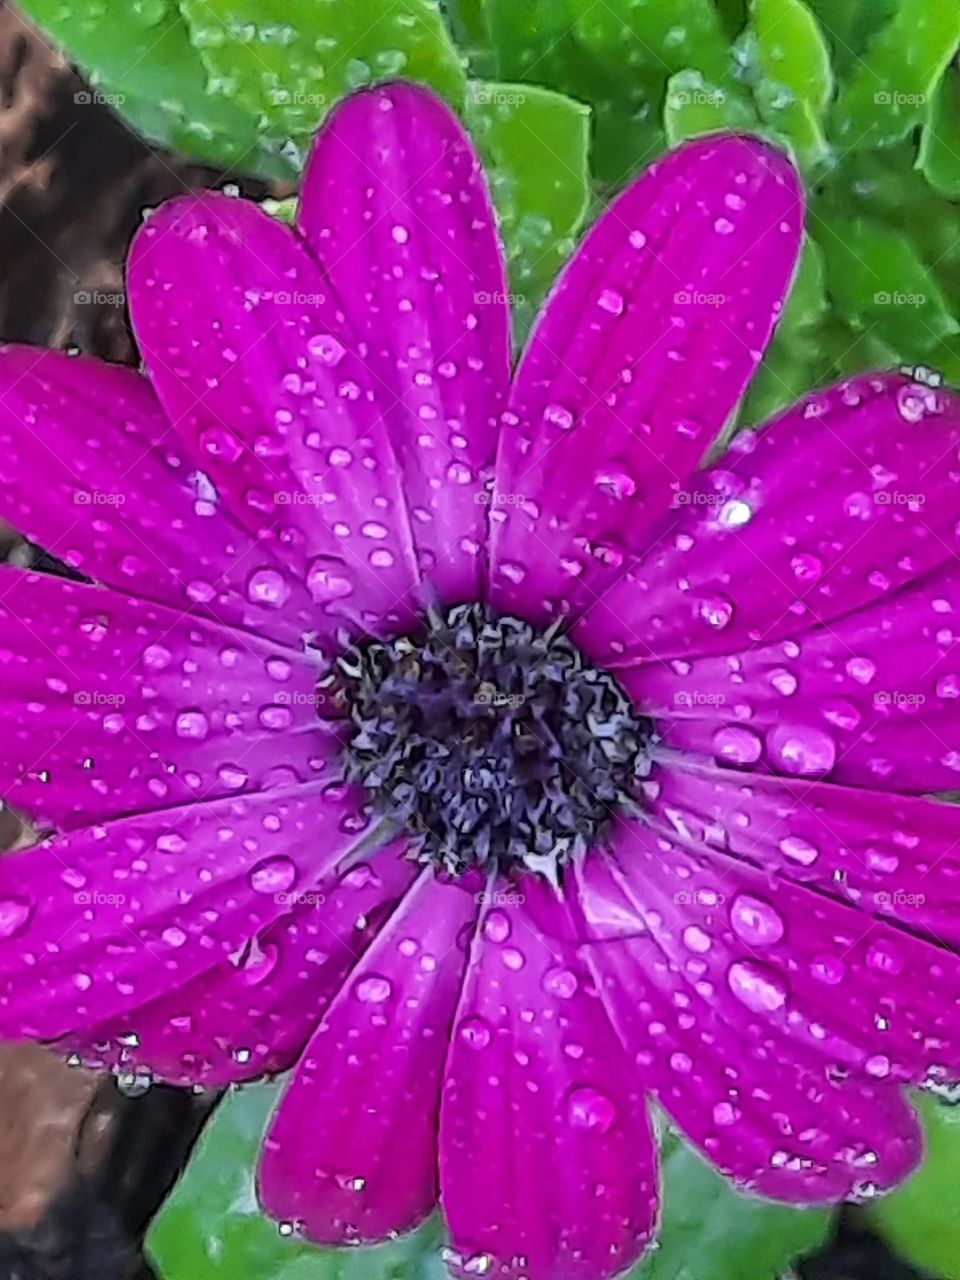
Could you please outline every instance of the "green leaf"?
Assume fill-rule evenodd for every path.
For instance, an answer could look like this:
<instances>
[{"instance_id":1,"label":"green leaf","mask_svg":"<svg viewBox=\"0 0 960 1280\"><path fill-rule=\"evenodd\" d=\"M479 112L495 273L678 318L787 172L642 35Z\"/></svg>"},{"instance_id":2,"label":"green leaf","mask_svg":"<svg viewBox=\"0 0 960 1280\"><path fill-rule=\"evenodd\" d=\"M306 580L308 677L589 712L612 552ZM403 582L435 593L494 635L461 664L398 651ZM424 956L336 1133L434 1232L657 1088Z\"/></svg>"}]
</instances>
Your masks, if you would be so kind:
<instances>
[{"instance_id":1,"label":"green leaf","mask_svg":"<svg viewBox=\"0 0 960 1280\"><path fill-rule=\"evenodd\" d=\"M591 5L579 0L484 0L501 79L539 83L589 104L594 110L594 173L603 185L618 187L665 147L660 122L663 97L669 76L686 68L696 69L709 83L732 89L733 63L720 15L710 0L610 0Z\"/></svg>"},{"instance_id":2,"label":"green leaf","mask_svg":"<svg viewBox=\"0 0 960 1280\"><path fill-rule=\"evenodd\" d=\"M948 1280L960 1280L960 1107L946 1104L933 1094L921 1092L913 1097L925 1130L925 1156L922 1166L901 1187L869 1206L870 1225L902 1254L918 1266Z\"/></svg>"},{"instance_id":3,"label":"green leaf","mask_svg":"<svg viewBox=\"0 0 960 1280\"><path fill-rule=\"evenodd\" d=\"M194 43L216 86L254 113L270 136L280 141L292 140L302 162L302 153L321 118L340 96L366 84L398 77L425 82L459 107L466 86L464 72L435 0L392 0L387 6L380 0L317 0L310 4L292 5L289 0L180 0Z\"/></svg>"},{"instance_id":4,"label":"green leaf","mask_svg":"<svg viewBox=\"0 0 960 1280\"><path fill-rule=\"evenodd\" d=\"M918 166L932 187L944 195L954 198L960 196L960 70L951 64L945 71L935 92L927 120L922 133L918 159Z\"/></svg>"},{"instance_id":5,"label":"green leaf","mask_svg":"<svg viewBox=\"0 0 960 1280\"><path fill-rule=\"evenodd\" d=\"M872 37L896 12L899 0L808 0L809 6L818 20L831 47L836 70L842 74L859 59Z\"/></svg>"},{"instance_id":6,"label":"green leaf","mask_svg":"<svg viewBox=\"0 0 960 1280\"><path fill-rule=\"evenodd\" d=\"M589 108L562 95L523 84L472 82L467 97L466 122L483 155L507 250L516 329L521 337L526 333L546 293L570 253L590 201L589 144Z\"/></svg>"},{"instance_id":7,"label":"green leaf","mask_svg":"<svg viewBox=\"0 0 960 1280\"><path fill-rule=\"evenodd\" d=\"M856 149L888 145L901 139L924 119L939 79L960 44L960 6L956 0L900 0L895 15L875 37L839 95L833 118L834 136L841 146Z\"/></svg>"},{"instance_id":8,"label":"green leaf","mask_svg":"<svg viewBox=\"0 0 960 1280\"><path fill-rule=\"evenodd\" d=\"M754 0L752 19L760 77L754 87L754 94L762 119L791 142L803 168L827 161L830 151L822 127L823 113L833 93L833 78L829 51L818 23L803 0Z\"/></svg>"},{"instance_id":9,"label":"green leaf","mask_svg":"<svg viewBox=\"0 0 960 1280\"><path fill-rule=\"evenodd\" d=\"M154 1222L147 1244L164 1280L235 1280L239 1277L254 1277L258 1280L443 1280L445 1272L439 1256L441 1229L435 1221L398 1242L373 1249L323 1250L281 1233L278 1225L265 1218L258 1209L254 1183L255 1164L267 1121L279 1093L278 1084L260 1084L227 1094L204 1131L185 1173Z\"/></svg>"},{"instance_id":10,"label":"green leaf","mask_svg":"<svg viewBox=\"0 0 960 1280\"><path fill-rule=\"evenodd\" d=\"M739 92L727 90L707 82L698 71L688 69L673 76L668 83L664 103L664 130L669 146L675 146L689 138L722 129L741 130L756 129L757 122L755 113Z\"/></svg>"},{"instance_id":11,"label":"green leaf","mask_svg":"<svg viewBox=\"0 0 960 1280\"><path fill-rule=\"evenodd\" d=\"M943 337L957 333L960 328L939 285L906 235L866 218L820 212L813 219L813 230L825 256L830 293L838 314L857 332L872 331L905 362L916 362L926 357Z\"/></svg>"},{"instance_id":12,"label":"green leaf","mask_svg":"<svg viewBox=\"0 0 960 1280\"><path fill-rule=\"evenodd\" d=\"M24 0L22 8L64 48L111 103L151 140L184 151L210 163L275 177L292 177L296 170L277 145L260 138L255 117L235 102L208 90L206 73L174 0L132 0L114 6L82 0Z\"/></svg>"},{"instance_id":13,"label":"green leaf","mask_svg":"<svg viewBox=\"0 0 960 1280\"><path fill-rule=\"evenodd\" d=\"M794 1208L740 1194L693 1150L673 1134L666 1135L661 1151L664 1210L659 1245L631 1274L632 1280L767 1280L780 1273L797 1254L811 1250L824 1240L831 1221L827 1210Z\"/></svg>"}]
</instances>

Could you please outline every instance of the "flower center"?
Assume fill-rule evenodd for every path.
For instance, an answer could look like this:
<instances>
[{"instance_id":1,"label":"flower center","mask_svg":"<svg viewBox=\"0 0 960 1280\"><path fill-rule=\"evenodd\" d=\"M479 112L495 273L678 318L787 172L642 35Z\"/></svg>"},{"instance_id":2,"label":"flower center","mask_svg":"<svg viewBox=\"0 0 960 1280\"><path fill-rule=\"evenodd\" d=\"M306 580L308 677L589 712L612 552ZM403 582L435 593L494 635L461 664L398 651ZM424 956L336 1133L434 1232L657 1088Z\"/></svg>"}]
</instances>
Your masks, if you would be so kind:
<instances>
[{"instance_id":1,"label":"flower center","mask_svg":"<svg viewBox=\"0 0 960 1280\"><path fill-rule=\"evenodd\" d=\"M556 624L542 632L511 616L496 616L484 604L459 605L432 617L421 635L363 643L340 658L338 674L354 729L344 754L346 777L366 787L376 813L419 837L419 858L457 875L471 868L508 873L527 868L558 882L564 864L601 840L617 811L632 804L633 785L649 771L650 722L637 714L612 674L592 667Z\"/></svg>"}]
</instances>

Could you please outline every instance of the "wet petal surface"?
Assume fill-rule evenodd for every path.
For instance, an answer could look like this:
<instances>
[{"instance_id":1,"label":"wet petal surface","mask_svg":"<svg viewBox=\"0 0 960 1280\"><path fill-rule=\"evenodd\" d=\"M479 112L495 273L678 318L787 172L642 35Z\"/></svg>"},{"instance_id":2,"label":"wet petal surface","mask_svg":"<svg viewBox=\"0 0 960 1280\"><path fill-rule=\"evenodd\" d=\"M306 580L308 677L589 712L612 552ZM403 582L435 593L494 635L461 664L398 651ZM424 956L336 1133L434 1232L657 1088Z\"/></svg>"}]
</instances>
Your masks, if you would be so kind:
<instances>
[{"instance_id":1,"label":"wet petal surface","mask_svg":"<svg viewBox=\"0 0 960 1280\"><path fill-rule=\"evenodd\" d=\"M860 376L809 396L760 431L742 433L716 465L690 479L670 530L629 568L575 629L579 640L592 654L606 653L616 666L740 650L790 637L848 614L949 562L956 552L958 453L960 446L960 402L954 394L899 373Z\"/></svg>"},{"instance_id":2,"label":"wet petal surface","mask_svg":"<svg viewBox=\"0 0 960 1280\"><path fill-rule=\"evenodd\" d=\"M210 801L122 819L55 838L38 847L0 859L0 901L7 903L0 942L0 1029L6 1038L56 1039L78 1028L107 1024L216 965L262 929L289 912L288 894L297 889L316 887L357 842L367 824L358 813L355 795L343 786L311 785Z\"/></svg>"},{"instance_id":3,"label":"wet petal surface","mask_svg":"<svg viewBox=\"0 0 960 1280\"><path fill-rule=\"evenodd\" d=\"M3 515L25 535L87 576L129 593L294 643L310 626L313 603L303 584L291 583L289 597L282 612L246 590L251 572L259 566L276 574L281 564L224 511L218 490L184 450L146 379L131 370L88 358L14 345L0 350L0 475L4 496Z\"/></svg>"},{"instance_id":4,"label":"wet petal surface","mask_svg":"<svg viewBox=\"0 0 960 1280\"><path fill-rule=\"evenodd\" d=\"M335 730L320 726L316 663L301 652L159 605L102 588L5 567L0 570L0 663L9 729L0 743L0 795L41 826L76 827L124 814L167 807L267 786L309 780L329 772L338 744Z\"/></svg>"},{"instance_id":5,"label":"wet petal surface","mask_svg":"<svg viewBox=\"0 0 960 1280\"><path fill-rule=\"evenodd\" d=\"M299 1056L347 973L375 937L385 917L416 875L416 869L396 847L382 851L372 863L359 863L336 880L287 894L289 913L238 947L231 957L174 991L126 1014L122 1021L97 1026L82 1037L71 1036L57 1047L78 1054L86 1066L185 1085L218 1087L288 1069Z\"/></svg>"},{"instance_id":6,"label":"wet petal surface","mask_svg":"<svg viewBox=\"0 0 960 1280\"><path fill-rule=\"evenodd\" d=\"M584 1280L615 1274L631 1264L652 1234L656 1211L656 1159L642 1087L622 1052L582 966L541 930L528 905L506 892L481 917L448 1061L441 1116L441 1199L454 1247L448 1262L456 1274L556 1280ZM540 882L527 879L524 891L540 898L535 915L551 921L555 933L562 932L562 922L550 918L564 913Z\"/></svg>"},{"instance_id":7,"label":"wet petal surface","mask_svg":"<svg viewBox=\"0 0 960 1280\"><path fill-rule=\"evenodd\" d=\"M298 218L303 233L347 307L349 318L364 347L364 363L381 396L408 503L420 569L444 602L478 599L483 576L487 530L486 481L491 472L501 411L509 378L509 313L503 261L484 175L472 144L449 109L432 95L412 85L395 84L353 96L334 111L317 139L305 176Z\"/></svg>"},{"instance_id":8,"label":"wet petal surface","mask_svg":"<svg viewBox=\"0 0 960 1280\"><path fill-rule=\"evenodd\" d=\"M317 606L316 628L335 635L337 626L401 626L421 600L408 511L375 380L332 290L302 242L287 228L246 201L206 195L169 201L156 212L134 238L128 269L132 318L153 385L179 435L220 492L232 515L288 566L277 575L268 564L250 566L249 592L280 609L287 604L293 579L304 580Z\"/></svg>"},{"instance_id":9,"label":"wet petal surface","mask_svg":"<svg viewBox=\"0 0 960 1280\"><path fill-rule=\"evenodd\" d=\"M748 957L735 961L733 986L714 986L718 952L729 961L728 939L696 911L657 896L662 883L647 891L643 902L617 870L597 865L592 871L591 897L594 910L625 911L629 901L645 926L642 935L583 949L615 1027L638 1072L673 1120L719 1169L748 1191L797 1203L825 1203L853 1195L866 1197L901 1180L920 1158L920 1136L913 1110L885 1076L879 1055L869 1059L866 1074L849 1077L798 1035L787 1043L768 1025L777 1008L778 990L763 962L779 931L771 908L757 897L714 890L715 911L728 904L736 933L733 941ZM731 1008L732 989L749 1001L747 1008Z\"/></svg>"},{"instance_id":10,"label":"wet petal surface","mask_svg":"<svg viewBox=\"0 0 960 1280\"><path fill-rule=\"evenodd\" d=\"M802 231L800 183L785 156L755 140L721 135L691 143L660 159L604 214L579 248L548 302L516 378L497 460L497 500L493 510L493 598L498 608L544 620L571 600L583 609L621 572L627 554L642 548L654 524L667 513L672 491L686 479L731 413L759 361L791 279Z\"/></svg>"},{"instance_id":11,"label":"wet petal surface","mask_svg":"<svg viewBox=\"0 0 960 1280\"><path fill-rule=\"evenodd\" d=\"M432 869L426 869L349 976L306 1049L268 1132L260 1168L260 1189L265 1208L276 1217L300 1222L310 1239L331 1244L370 1241L411 1229L434 1208L437 1194L437 1122L442 1074L476 910L475 897L461 888L438 885Z\"/></svg>"}]
</instances>

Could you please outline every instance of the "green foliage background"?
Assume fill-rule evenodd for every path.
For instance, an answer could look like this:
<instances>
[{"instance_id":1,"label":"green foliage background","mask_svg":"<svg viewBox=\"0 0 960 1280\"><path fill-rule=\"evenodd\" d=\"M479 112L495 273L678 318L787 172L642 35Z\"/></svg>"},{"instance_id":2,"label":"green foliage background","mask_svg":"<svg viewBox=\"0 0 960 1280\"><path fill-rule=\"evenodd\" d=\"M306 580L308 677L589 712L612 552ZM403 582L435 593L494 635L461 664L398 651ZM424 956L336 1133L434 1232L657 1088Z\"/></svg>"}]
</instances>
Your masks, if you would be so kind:
<instances>
[{"instance_id":1,"label":"green foliage background","mask_svg":"<svg viewBox=\"0 0 960 1280\"><path fill-rule=\"evenodd\" d=\"M790 152L806 180L810 209L802 264L776 338L741 411L743 421L759 421L810 387L857 369L903 363L932 365L960 384L960 0L177 0L21 0L22 7L61 44L105 95L149 138L229 169L277 178L296 178L316 126L340 96L364 84L402 76L432 85L463 115L487 162L508 250L519 340L584 226L629 179L664 150L695 134L728 128L762 133ZM257 1213L251 1170L274 1087L262 1085L227 1098L153 1232L152 1245L166 1280L202 1280L251 1274L271 1280L441 1280L440 1225L378 1250L330 1255L283 1236ZM638 1267L639 1280L769 1280L796 1254L824 1238L826 1213L793 1210L739 1196L669 1133L663 1144L665 1205L660 1248ZM869 1210L875 1224L907 1254L960 1280L960 1124L952 1107L923 1097L930 1157L913 1181Z\"/></svg>"}]
</instances>

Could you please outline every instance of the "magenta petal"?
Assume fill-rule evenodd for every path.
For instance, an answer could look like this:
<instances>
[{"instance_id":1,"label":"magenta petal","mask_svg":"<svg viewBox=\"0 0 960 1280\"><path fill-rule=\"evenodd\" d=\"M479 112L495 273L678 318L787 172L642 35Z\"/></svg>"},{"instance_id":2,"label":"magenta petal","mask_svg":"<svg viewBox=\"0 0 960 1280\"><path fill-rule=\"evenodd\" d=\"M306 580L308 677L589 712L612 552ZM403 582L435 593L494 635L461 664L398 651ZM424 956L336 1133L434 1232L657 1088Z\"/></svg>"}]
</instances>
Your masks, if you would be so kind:
<instances>
[{"instance_id":1,"label":"magenta petal","mask_svg":"<svg viewBox=\"0 0 960 1280\"><path fill-rule=\"evenodd\" d=\"M5 567L0 570L0 630L3 634L4 714L8 729L0 738L0 795L42 826L76 827L121 814L181 804L258 786L312 779L325 770L338 744L334 729L321 730L317 717L316 666L304 653L156 604L98 587Z\"/></svg>"},{"instance_id":2,"label":"magenta petal","mask_svg":"<svg viewBox=\"0 0 960 1280\"><path fill-rule=\"evenodd\" d=\"M318 607L316 626L326 618L331 631L344 618L363 623L392 618L407 620L419 602L418 573L401 479L382 413L387 405L330 288L303 244L288 228L243 200L206 195L170 201L155 212L134 239L128 269L132 319L157 395L198 465L208 473L233 516L286 562L293 577L305 580ZM249 593L281 609L291 593L290 574L278 575L265 560L247 565Z\"/></svg>"},{"instance_id":3,"label":"magenta petal","mask_svg":"<svg viewBox=\"0 0 960 1280\"><path fill-rule=\"evenodd\" d=\"M960 955L908 932L890 920L876 920L849 903L759 869L713 849L688 849L635 824L624 824L616 842L617 858L594 857L587 863L578 887L588 937L613 945L624 938L622 927L610 933L611 900L619 907L621 922L632 907L646 982L653 985L682 975L689 1000L691 1055L697 1042L697 1015L708 1005L748 1043L773 1037L781 1057L802 1066L820 1064L839 1077L851 1072L867 1080L918 1081L955 1077L960 1060Z\"/></svg>"},{"instance_id":4,"label":"magenta petal","mask_svg":"<svg viewBox=\"0 0 960 1280\"><path fill-rule=\"evenodd\" d=\"M858 1076L850 1080L802 1045L752 1033L741 1010L730 1010L721 994L708 992L712 976L702 959L708 936L690 922L685 960L664 936L679 931L682 911L670 905L671 919L658 923L654 908L638 911L650 929L638 938L583 948L614 1024L642 1079L675 1122L715 1165L746 1190L797 1203L825 1203L895 1184L912 1169L921 1152L916 1117L897 1089L888 1082ZM602 895L605 869L599 867L594 889ZM617 891L611 883L607 890L615 901Z\"/></svg>"},{"instance_id":5,"label":"magenta petal","mask_svg":"<svg viewBox=\"0 0 960 1280\"><path fill-rule=\"evenodd\" d=\"M499 420L509 380L509 313L503 262L484 174L471 142L450 110L432 94L413 85L395 84L354 95L335 109L318 135L304 178L299 215L301 230L342 298L355 332L366 345L365 363L381 394L409 505L420 567L443 599L475 600L479 595L487 507L480 501L494 458Z\"/></svg>"},{"instance_id":6,"label":"magenta petal","mask_svg":"<svg viewBox=\"0 0 960 1280\"><path fill-rule=\"evenodd\" d=\"M750 860L767 871L848 901L864 913L863 927L868 928L870 916L891 918L910 931L960 948L960 807L931 800L813 782L743 774L730 769L690 764L685 767L656 768L649 782L647 805L652 823L668 838L676 834Z\"/></svg>"},{"instance_id":7,"label":"magenta petal","mask_svg":"<svg viewBox=\"0 0 960 1280\"><path fill-rule=\"evenodd\" d=\"M91 359L25 347L0 349L0 482L4 496L3 514L18 530L87 575L131 593L299 643L312 603L304 587L295 585L282 613L247 595L246 582L253 565L279 565L224 513L210 483L178 450L171 427L146 379L132 370Z\"/></svg>"},{"instance_id":8,"label":"magenta petal","mask_svg":"<svg viewBox=\"0 0 960 1280\"><path fill-rule=\"evenodd\" d=\"M642 1088L578 962L546 938L519 895L503 895L504 905L485 910L475 942L447 1068L441 1117L441 1197L455 1252L454 1267L459 1274L535 1280L594 1280L620 1272L635 1260L653 1231L656 1213L656 1158ZM524 881L526 897L538 897L536 920L555 917L553 933L563 933L565 912L539 881Z\"/></svg>"},{"instance_id":9,"label":"magenta petal","mask_svg":"<svg viewBox=\"0 0 960 1280\"><path fill-rule=\"evenodd\" d=\"M287 1069L296 1060L350 967L373 940L384 916L414 879L416 868L396 846L379 853L372 864L360 864L335 881L289 896L292 912L248 940L226 961L110 1025L102 1025L57 1046L80 1054L85 1065L127 1073L141 1073L176 1084L217 1087Z\"/></svg>"},{"instance_id":10,"label":"magenta petal","mask_svg":"<svg viewBox=\"0 0 960 1280\"><path fill-rule=\"evenodd\" d=\"M118 820L50 840L40 846L0 859L0 902L5 904L0 950L0 1036L55 1039L82 1028L110 1022L209 969L290 909L288 894L317 886L361 837L363 826L351 791L315 784L184 806Z\"/></svg>"},{"instance_id":11,"label":"magenta petal","mask_svg":"<svg viewBox=\"0 0 960 1280\"><path fill-rule=\"evenodd\" d=\"M703 653L729 653L790 637L845 615L900 588L950 560L957 552L957 453L960 446L960 402L954 394L896 373L858 377L806 398L763 429L742 434L715 466L686 482L676 520L667 535L629 568L580 625L581 642L593 652L611 655L618 666L663 659L685 660Z\"/></svg>"},{"instance_id":12,"label":"magenta petal","mask_svg":"<svg viewBox=\"0 0 960 1280\"><path fill-rule=\"evenodd\" d=\"M623 683L646 712L658 718L665 744L737 764L753 764L782 773L829 777L831 781L892 791L942 791L956 788L960 772L960 665L956 652L956 620L960 613L960 570L951 562L918 581L825 626L733 656L716 655L623 670Z\"/></svg>"},{"instance_id":13,"label":"magenta petal","mask_svg":"<svg viewBox=\"0 0 960 1280\"><path fill-rule=\"evenodd\" d=\"M546 616L571 599L582 607L618 572L626 554L641 548L653 524L666 514L671 494L695 466L730 415L759 362L790 281L802 235L802 199L799 180L785 157L754 138L716 136L689 143L656 162L601 218L580 247L549 300L517 376L497 463L498 521L493 530L495 603L508 613L532 608Z\"/></svg>"},{"instance_id":14,"label":"magenta petal","mask_svg":"<svg viewBox=\"0 0 960 1280\"><path fill-rule=\"evenodd\" d=\"M356 967L325 1015L279 1105L264 1146L260 1171L261 1196L266 1210L277 1218L297 1220L308 1237L322 1243L370 1242L412 1228L434 1208L437 1194L437 1121L442 1073L476 908L473 896L459 888L438 885L432 870L425 870Z\"/></svg>"}]
</instances>

